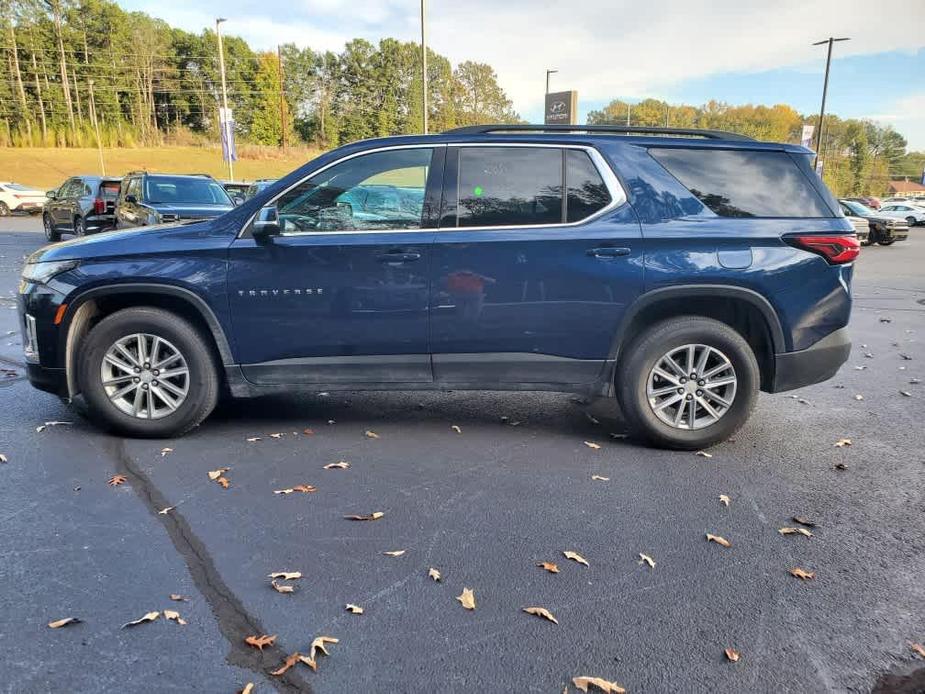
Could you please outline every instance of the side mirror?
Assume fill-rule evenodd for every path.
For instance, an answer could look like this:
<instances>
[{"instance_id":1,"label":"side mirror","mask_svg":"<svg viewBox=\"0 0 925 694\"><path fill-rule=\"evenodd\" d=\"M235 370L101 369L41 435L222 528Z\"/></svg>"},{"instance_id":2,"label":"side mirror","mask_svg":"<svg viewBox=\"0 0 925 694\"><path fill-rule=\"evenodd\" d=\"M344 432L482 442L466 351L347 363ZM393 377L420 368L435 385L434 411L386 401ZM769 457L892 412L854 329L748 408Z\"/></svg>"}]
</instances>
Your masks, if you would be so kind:
<instances>
[{"instance_id":1,"label":"side mirror","mask_svg":"<svg viewBox=\"0 0 925 694\"><path fill-rule=\"evenodd\" d=\"M129 194L124 197L124 202L132 204L137 204L137 198L134 194Z\"/></svg>"},{"instance_id":2,"label":"side mirror","mask_svg":"<svg viewBox=\"0 0 925 694\"><path fill-rule=\"evenodd\" d=\"M50 190L46 192L46 197L52 200L56 199L57 197L57 190Z\"/></svg>"},{"instance_id":3,"label":"side mirror","mask_svg":"<svg viewBox=\"0 0 925 694\"><path fill-rule=\"evenodd\" d=\"M258 213L252 225L252 234L255 239L265 239L271 236L278 235L281 231L277 207L274 204L261 209Z\"/></svg>"}]
</instances>

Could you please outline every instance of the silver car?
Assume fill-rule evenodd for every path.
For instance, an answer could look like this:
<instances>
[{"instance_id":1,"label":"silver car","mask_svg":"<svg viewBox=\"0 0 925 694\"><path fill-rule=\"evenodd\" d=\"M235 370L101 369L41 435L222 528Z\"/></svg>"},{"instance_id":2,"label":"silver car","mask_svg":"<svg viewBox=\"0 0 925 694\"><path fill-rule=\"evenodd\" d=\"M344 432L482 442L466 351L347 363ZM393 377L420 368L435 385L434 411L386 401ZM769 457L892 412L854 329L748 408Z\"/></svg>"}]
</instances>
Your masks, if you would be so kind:
<instances>
[{"instance_id":1,"label":"silver car","mask_svg":"<svg viewBox=\"0 0 925 694\"><path fill-rule=\"evenodd\" d=\"M885 216L905 219L911 227L917 224L925 224L925 207L909 202L903 202L901 203L892 203L882 206L878 212Z\"/></svg>"}]
</instances>

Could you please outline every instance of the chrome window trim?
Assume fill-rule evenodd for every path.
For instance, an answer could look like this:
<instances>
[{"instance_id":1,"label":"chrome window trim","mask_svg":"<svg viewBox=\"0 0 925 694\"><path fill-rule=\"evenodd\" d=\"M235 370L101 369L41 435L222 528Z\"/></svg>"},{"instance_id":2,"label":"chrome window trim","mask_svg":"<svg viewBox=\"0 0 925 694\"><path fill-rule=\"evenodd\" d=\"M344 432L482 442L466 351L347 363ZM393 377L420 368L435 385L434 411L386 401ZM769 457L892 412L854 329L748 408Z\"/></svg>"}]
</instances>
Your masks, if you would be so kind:
<instances>
[{"instance_id":1,"label":"chrome window trim","mask_svg":"<svg viewBox=\"0 0 925 694\"><path fill-rule=\"evenodd\" d=\"M620 207L627 202L627 196L614 171L597 149L588 145L556 143L541 143L497 142L471 142L421 143L386 146L355 152L327 164L311 172L276 195L264 207L274 204L283 196L309 179L336 165L357 157L386 151L410 149L432 149L454 147L464 148L510 147L568 149L586 151L611 196L611 203L581 220L573 222L546 224L455 227L429 227L417 229L380 229L328 231L309 231L280 234L284 237L323 236L379 233L388 234L431 233L458 231L473 231L566 228L582 225L594 220ZM259 213L259 208L243 224L236 238L240 239Z\"/></svg>"}]
</instances>

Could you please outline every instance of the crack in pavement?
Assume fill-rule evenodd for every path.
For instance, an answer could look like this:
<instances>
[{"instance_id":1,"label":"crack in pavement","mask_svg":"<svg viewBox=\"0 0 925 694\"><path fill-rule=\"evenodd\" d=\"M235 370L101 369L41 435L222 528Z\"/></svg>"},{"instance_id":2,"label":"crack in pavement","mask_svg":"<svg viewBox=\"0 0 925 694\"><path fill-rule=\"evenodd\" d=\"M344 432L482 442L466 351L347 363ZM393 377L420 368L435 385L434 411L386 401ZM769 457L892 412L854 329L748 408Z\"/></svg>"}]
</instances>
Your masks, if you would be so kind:
<instances>
[{"instance_id":1,"label":"crack in pavement","mask_svg":"<svg viewBox=\"0 0 925 694\"><path fill-rule=\"evenodd\" d=\"M259 620L247 612L243 605L219 574L204 543L197 537L183 515L174 510L162 515L157 512L170 505L164 496L128 455L124 439L114 437L107 440L105 445L115 464L115 472L129 478L133 490L156 520L162 524L174 546L183 559L194 583L205 599L217 621L220 631L232 648L225 660L230 664L247 669L264 676L277 691L311 693L311 687L294 669L279 677L270 675L270 670L277 668L288 654L278 645L258 650L245 644L244 639L246 635L260 635L268 633Z\"/></svg>"}]
</instances>

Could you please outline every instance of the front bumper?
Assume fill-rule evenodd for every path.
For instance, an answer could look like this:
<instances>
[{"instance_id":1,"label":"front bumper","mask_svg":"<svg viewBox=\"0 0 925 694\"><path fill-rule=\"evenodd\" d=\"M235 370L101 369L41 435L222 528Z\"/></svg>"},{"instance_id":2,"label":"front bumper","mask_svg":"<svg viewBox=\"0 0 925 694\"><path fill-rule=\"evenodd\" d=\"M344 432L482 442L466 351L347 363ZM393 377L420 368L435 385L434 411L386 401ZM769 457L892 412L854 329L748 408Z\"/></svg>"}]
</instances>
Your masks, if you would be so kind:
<instances>
[{"instance_id":1,"label":"front bumper","mask_svg":"<svg viewBox=\"0 0 925 694\"><path fill-rule=\"evenodd\" d=\"M37 213L44 208L44 202L30 201L24 201L12 209L12 211L17 212Z\"/></svg>"},{"instance_id":2,"label":"front bumper","mask_svg":"<svg viewBox=\"0 0 925 694\"><path fill-rule=\"evenodd\" d=\"M48 368L35 363L27 363L27 374L30 384L37 389L63 397L67 396L68 390L66 372L65 368Z\"/></svg>"},{"instance_id":3,"label":"front bumper","mask_svg":"<svg viewBox=\"0 0 925 694\"><path fill-rule=\"evenodd\" d=\"M851 344L846 327L833 332L806 349L794 352L783 353L775 355L775 373L773 383L768 392L781 392L815 384L831 378L847 360L851 349Z\"/></svg>"}]
</instances>

